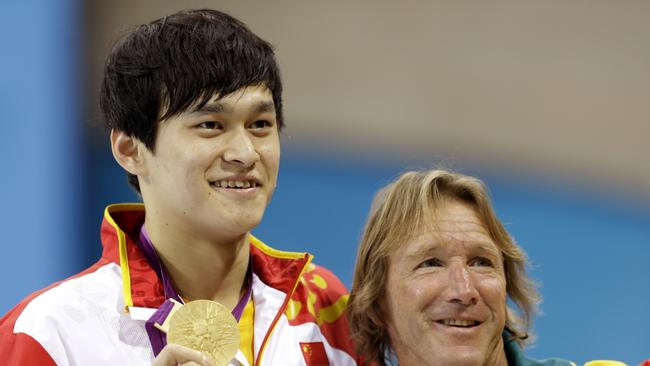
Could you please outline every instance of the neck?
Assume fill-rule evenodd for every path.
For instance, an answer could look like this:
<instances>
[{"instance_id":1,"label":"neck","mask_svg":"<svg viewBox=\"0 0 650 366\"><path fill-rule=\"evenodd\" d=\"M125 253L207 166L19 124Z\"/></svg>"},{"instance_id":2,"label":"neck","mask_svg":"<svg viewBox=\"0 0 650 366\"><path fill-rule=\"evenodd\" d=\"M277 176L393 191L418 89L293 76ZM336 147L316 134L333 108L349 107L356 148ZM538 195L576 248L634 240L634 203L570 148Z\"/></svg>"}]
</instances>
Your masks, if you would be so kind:
<instances>
[{"instance_id":1,"label":"neck","mask_svg":"<svg viewBox=\"0 0 650 366\"><path fill-rule=\"evenodd\" d=\"M497 366L508 366L508 363L507 358L504 350L500 348L500 352L493 354L490 358L484 365Z\"/></svg>"},{"instance_id":2,"label":"neck","mask_svg":"<svg viewBox=\"0 0 650 366\"><path fill-rule=\"evenodd\" d=\"M248 233L228 239L203 238L194 234L182 234L177 230L162 229L153 222L146 221L146 225L149 236L156 250L157 254L175 289L182 298L188 301L203 299L216 301L231 309L235 307L239 300L244 289L250 254L248 237Z\"/></svg>"},{"instance_id":3,"label":"neck","mask_svg":"<svg viewBox=\"0 0 650 366\"><path fill-rule=\"evenodd\" d=\"M403 348L398 342L397 347L394 351L399 366L418 366L422 365L435 366L508 366L507 358L502 337L497 337L489 346L489 351L486 353L480 352L477 348L478 353L471 352L467 354L453 350L444 350L437 354L427 355L417 354L407 347Z\"/></svg>"},{"instance_id":4,"label":"neck","mask_svg":"<svg viewBox=\"0 0 650 366\"><path fill-rule=\"evenodd\" d=\"M492 347L492 351L488 355L487 359L483 365L490 366L494 365L495 366L508 366L507 356L506 356L504 340L502 336L497 338L496 346Z\"/></svg>"}]
</instances>

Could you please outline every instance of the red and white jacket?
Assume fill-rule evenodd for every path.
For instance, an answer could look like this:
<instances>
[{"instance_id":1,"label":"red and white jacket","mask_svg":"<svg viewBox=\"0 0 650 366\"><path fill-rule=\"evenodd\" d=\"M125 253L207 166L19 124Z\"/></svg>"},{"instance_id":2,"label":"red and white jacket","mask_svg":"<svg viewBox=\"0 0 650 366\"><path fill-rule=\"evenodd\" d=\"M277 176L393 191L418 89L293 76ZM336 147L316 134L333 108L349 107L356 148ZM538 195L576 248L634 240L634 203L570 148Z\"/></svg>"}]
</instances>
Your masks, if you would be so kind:
<instances>
[{"instance_id":1,"label":"red and white jacket","mask_svg":"<svg viewBox=\"0 0 650 366\"><path fill-rule=\"evenodd\" d=\"M144 207L138 204L107 206L101 229L103 255L93 266L74 276L30 295L0 319L0 361L7 365L150 365L154 357L144 323L165 300L161 282L135 243L144 220ZM250 235L250 248L253 273L252 298L255 307L253 349L255 365L357 365L354 348L348 334L348 323L344 313L348 298L348 292L337 277L327 270L311 263L311 254L279 251L271 248ZM249 365L240 351L230 364Z\"/></svg>"}]
</instances>

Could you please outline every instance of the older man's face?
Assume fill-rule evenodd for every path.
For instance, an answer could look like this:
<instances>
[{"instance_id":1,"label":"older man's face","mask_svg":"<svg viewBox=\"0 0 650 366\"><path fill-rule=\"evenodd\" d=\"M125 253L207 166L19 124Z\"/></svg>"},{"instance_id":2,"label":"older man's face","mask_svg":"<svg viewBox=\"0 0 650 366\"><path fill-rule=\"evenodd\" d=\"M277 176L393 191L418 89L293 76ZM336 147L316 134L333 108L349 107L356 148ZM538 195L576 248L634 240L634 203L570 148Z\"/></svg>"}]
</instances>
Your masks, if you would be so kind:
<instances>
[{"instance_id":1,"label":"older man's face","mask_svg":"<svg viewBox=\"0 0 650 366\"><path fill-rule=\"evenodd\" d=\"M432 230L427 228L396 250L389 260L389 265L386 300L382 307L386 315L391 344L398 357L400 366L407 365L507 365L503 346L502 335L506 319L506 283L501 253L473 208L456 200L446 200L441 206Z\"/></svg>"}]
</instances>

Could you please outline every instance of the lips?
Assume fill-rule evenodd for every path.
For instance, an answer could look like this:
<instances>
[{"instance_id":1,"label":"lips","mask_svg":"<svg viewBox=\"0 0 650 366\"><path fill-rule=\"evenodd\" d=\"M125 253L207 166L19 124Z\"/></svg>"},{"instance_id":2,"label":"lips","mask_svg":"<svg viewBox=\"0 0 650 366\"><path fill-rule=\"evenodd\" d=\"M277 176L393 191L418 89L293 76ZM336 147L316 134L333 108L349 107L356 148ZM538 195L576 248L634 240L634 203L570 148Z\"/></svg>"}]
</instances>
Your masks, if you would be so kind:
<instances>
[{"instance_id":1,"label":"lips","mask_svg":"<svg viewBox=\"0 0 650 366\"><path fill-rule=\"evenodd\" d=\"M476 320L454 319L443 319L435 321L446 326L464 328L469 328L477 326L481 324L481 322Z\"/></svg>"},{"instance_id":2,"label":"lips","mask_svg":"<svg viewBox=\"0 0 650 366\"><path fill-rule=\"evenodd\" d=\"M252 177L230 177L211 181L210 184L214 187L218 188L239 189L245 189L261 187L261 183L256 178Z\"/></svg>"},{"instance_id":3,"label":"lips","mask_svg":"<svg viewBox=\"0 0 650 366\"><path fill-rule=\"evenodd\" d=\"M218 188L227 188L240 189L255 188L259 186L259 185L256 181L252 180L222 180L216 181L210 184Z\"/></svg>"}]
</instances>

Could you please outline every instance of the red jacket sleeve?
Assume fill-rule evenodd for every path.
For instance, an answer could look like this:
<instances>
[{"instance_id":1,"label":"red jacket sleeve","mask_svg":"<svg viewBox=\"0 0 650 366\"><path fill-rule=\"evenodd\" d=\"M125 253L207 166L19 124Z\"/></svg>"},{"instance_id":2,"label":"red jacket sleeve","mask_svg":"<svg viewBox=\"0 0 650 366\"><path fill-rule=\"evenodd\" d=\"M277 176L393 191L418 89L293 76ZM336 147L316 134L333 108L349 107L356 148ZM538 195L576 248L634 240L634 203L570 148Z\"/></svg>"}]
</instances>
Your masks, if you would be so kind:
<instances>
[{"instance_id":1,"label":"red jacket sleeve","mask_svg":"<svg viewBox=\"0 0 650 366\"><path fill-rule=\"evenodd\" d=\"M55 362L42 346L33 338L29 335L22 333L14 333L14 326L17 319L29 301L24 301L4 316L0 321L0 359L3 365L38 366L56 366Z\"/></svg>"},{"instance_id":2,"label":"red jacket sleeve","mask_svg":"<svg viewBox=\"0 0 650 366\"><path fill-rule=\"evenodd\" d=\"M9 333L3 328L0 332L0 359L2 359L3 364L10 365L33 366L56 366L55 362L39 343L30 336L22 333L15 334Z\"/></svg>"}]
</instances>

